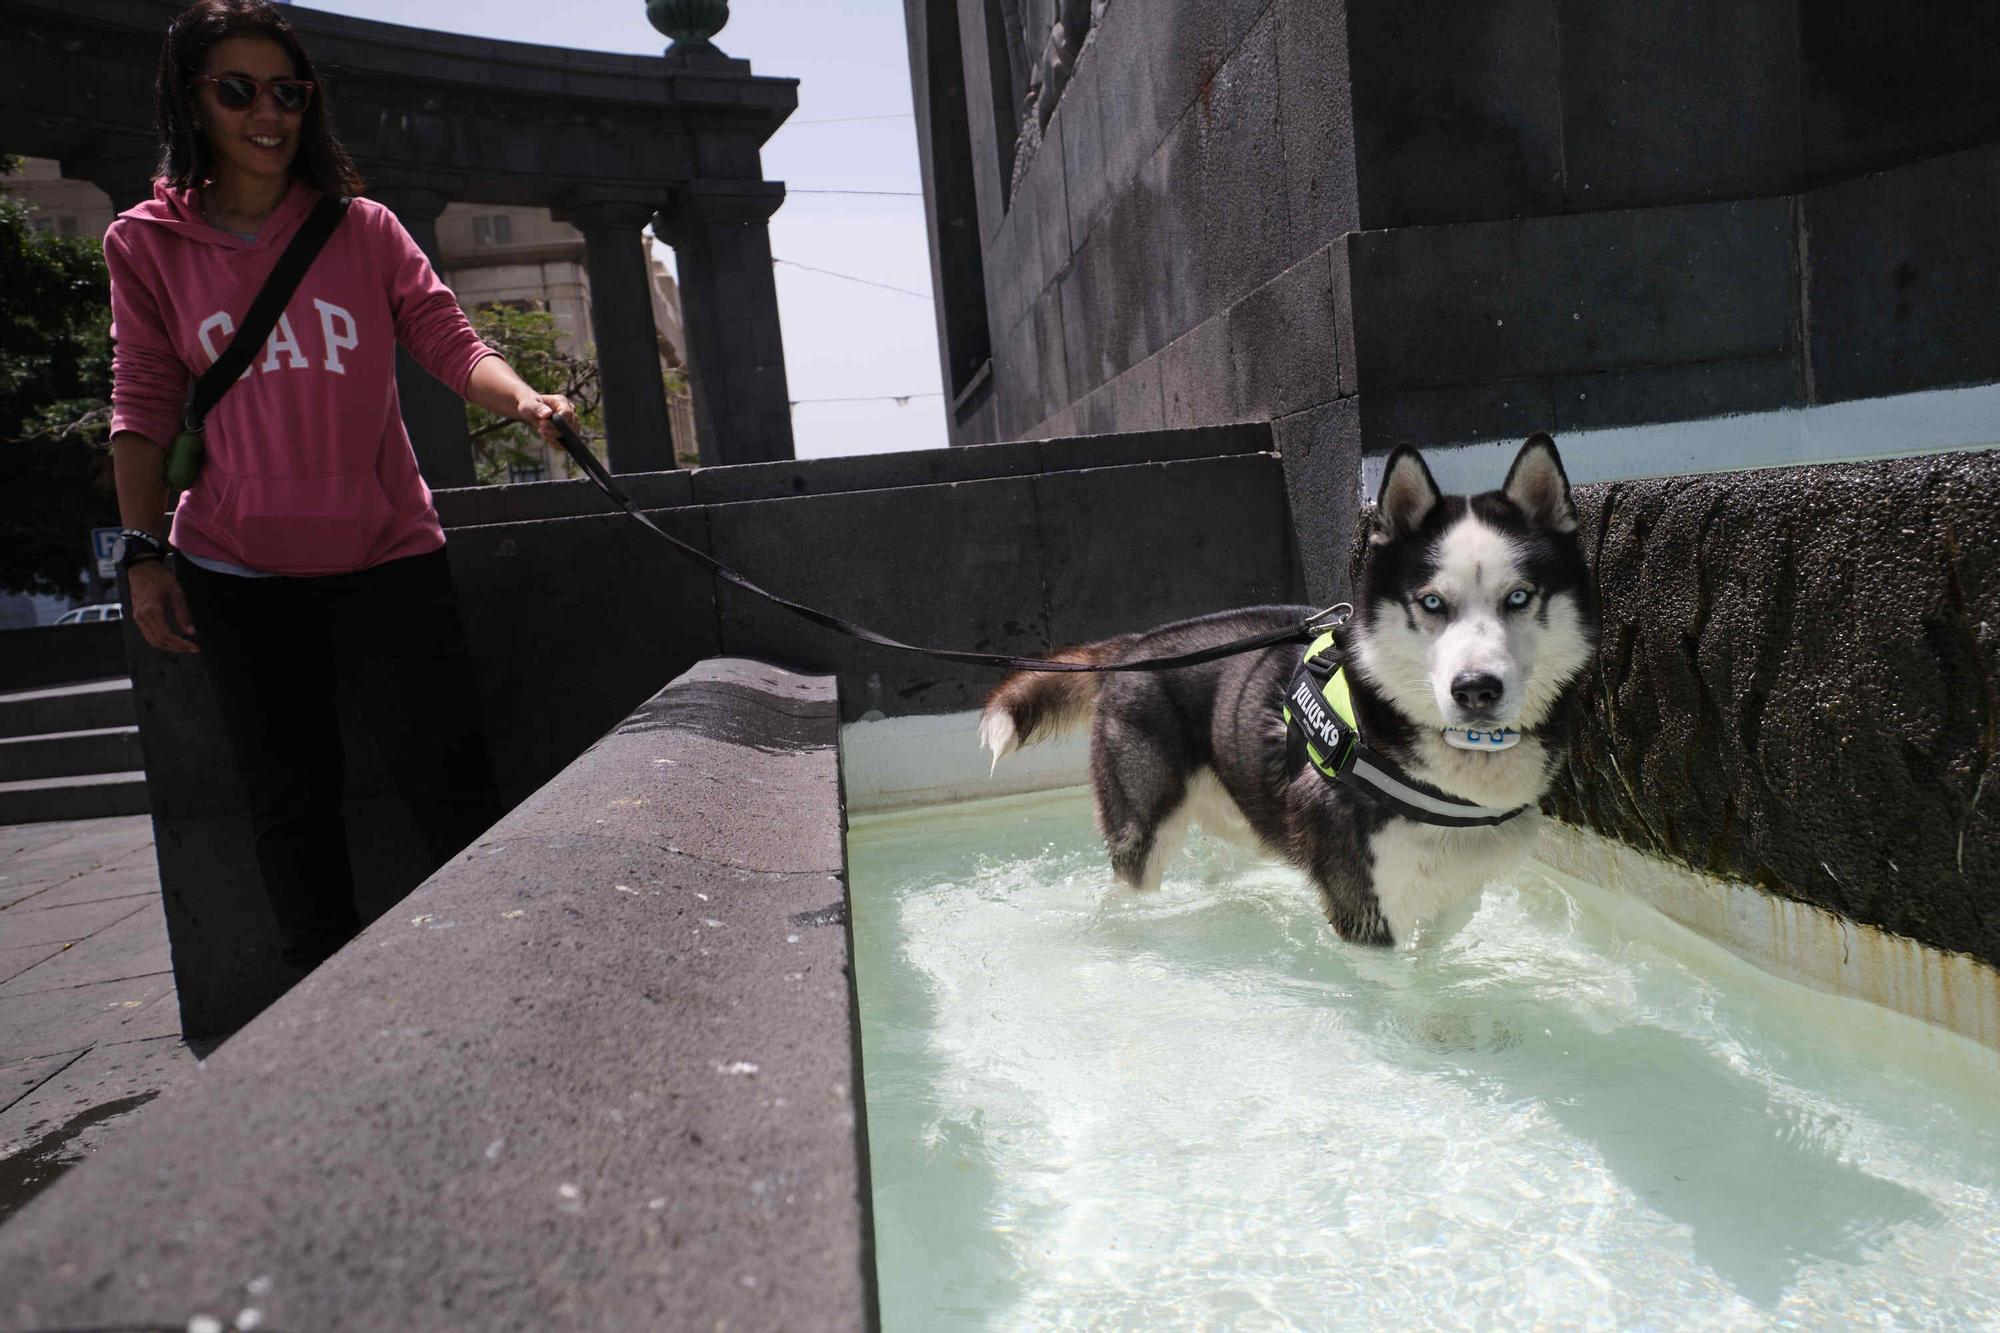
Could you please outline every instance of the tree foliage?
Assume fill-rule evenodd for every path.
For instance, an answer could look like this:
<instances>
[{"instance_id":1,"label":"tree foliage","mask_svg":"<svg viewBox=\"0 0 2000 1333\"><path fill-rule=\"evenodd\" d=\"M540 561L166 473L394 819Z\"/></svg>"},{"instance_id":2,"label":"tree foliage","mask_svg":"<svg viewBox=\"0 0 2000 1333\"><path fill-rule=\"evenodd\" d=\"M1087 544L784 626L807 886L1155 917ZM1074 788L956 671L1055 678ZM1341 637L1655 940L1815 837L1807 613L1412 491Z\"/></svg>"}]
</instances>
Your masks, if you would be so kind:
<instances>
[{"instance_id":1,"label":"tree foliage","mask_svg":"<svg viewBox=\"0 0 2000 1333\"><path fill-rule=\"evenodd\" d=\"M582 435L599 461L609 461L602 436L601 383L594 348L576 354L563 350L561 331L552 314L539 305L490 304L471 312L475 331L538 392L563 394L576 406ZM475 476L479 484L506 483L515 469L542 463L546 456L538 433L525 425L468 405L468 424L475 454ZM687 396L690 388L682 370L665 369L664 387L669 403ZM574 480L583 474L567 456L557 452L555 477ZM691 452L680 459L690 465L698 460Z\"/></svg>"},{"instance_id":2,"label":"tree foliage","mask_svg":"<svg viewBox=\"0 0 2000 1333\"><path fill-rule=\"evenodd\" d=\"M581 433L588 442L601 435L601 393L598 364L594 355L569 353L561 347L561 331L550 311L538 306L525 308L510 304L489 304L471 312L475 330L537 393L566 395L576 407ZM475 457L475 476L480 485L509 482L513 469L542 463L546 454L539 434L529 426L467 404L468 426ZM565 455L560 461L563 476L573 477L581 474ZM590 446L601 460L605 455L601 441Z\"/></svg>"},{"instance_id":3,"label":"tree foliage","mask_svg":"<svg viewBox=\"0 0 2000 1333\"><path fill-rule=\"evenodd\" d=\"M0 589L77 597L85 588L90 529L119 522L108 447L110 368L108 279L98 242L35 231L30 208L18 200L0 195L0 498L0 514L10 537L0 545Z\"/></svg>"}]
</instances>

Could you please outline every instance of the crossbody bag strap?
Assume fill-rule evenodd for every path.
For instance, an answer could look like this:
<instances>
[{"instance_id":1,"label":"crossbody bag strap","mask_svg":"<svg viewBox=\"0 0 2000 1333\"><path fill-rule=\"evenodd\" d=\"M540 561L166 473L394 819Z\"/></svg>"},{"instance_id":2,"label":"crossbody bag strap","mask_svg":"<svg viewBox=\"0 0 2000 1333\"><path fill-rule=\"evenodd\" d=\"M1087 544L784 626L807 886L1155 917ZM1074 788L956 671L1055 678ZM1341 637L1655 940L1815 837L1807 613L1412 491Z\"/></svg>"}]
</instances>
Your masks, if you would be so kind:
<instances>
[{"instance_id":1,"label":"crossbody bag strap","mask_svg":"<svg viewBox=\"0 0 2000 1333\"><path fill-rule=\"evenodd\" d=\"M286 247L249 308L228 346L191 387L184 414L184 429L201 432L205 417L242 374L264 343L313 261L340 223L351 200L327 195L318 202Z\"/></svg>"}]
</instances>

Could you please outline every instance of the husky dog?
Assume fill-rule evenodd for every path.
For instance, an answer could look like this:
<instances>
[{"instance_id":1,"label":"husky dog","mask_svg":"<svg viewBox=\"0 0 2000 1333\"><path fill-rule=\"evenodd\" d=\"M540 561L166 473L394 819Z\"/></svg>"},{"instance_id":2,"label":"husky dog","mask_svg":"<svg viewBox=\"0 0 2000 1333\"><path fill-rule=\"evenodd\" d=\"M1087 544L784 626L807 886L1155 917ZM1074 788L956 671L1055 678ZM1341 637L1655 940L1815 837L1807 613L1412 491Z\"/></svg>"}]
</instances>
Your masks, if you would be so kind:
<instances>
[{"instance_id":1,"label":"husky dog","mask_svg":"<svg viewBox=\"0 0 2000 1333\"><path fill-rule=\"evenodd\" d=\"M1387 462L1353 618L1340 633L1350 729L1365 760L1335 782L1286 714L1320 712L1299 686L1304 645L1284 644L1196 666L1115 674L1010 674L991 692L979 730L994 759L1088 719L1096 819L1120 882L1155 889L1191 821L1290 861L1312 878L1330 922L1344 940L1381 945L1411 942L1421 926L1463 919L1484 883L1505 871L1532 847L1539 801L1563 762L1577 679L1594 655L1598 612L1567 479L1552 440L1539 433L1523 444L1500 491L1443 497L1419 453L1400 447ZM1220 613L1062 651L1062 660L1103 663L1188 652L1301 622L1311 608L1275 606Z\"/></svg>"}]
</instances>

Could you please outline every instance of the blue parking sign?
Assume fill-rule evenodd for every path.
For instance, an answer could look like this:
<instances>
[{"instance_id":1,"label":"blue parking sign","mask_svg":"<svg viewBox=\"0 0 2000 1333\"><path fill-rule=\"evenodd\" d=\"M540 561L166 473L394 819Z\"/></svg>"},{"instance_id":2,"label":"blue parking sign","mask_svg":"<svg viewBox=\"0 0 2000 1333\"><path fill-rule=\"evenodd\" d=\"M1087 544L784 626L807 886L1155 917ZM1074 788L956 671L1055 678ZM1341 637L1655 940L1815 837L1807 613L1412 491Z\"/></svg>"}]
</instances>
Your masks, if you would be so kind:
<instances>
[{"instance_id":1,"label":"blue parking sign","mask_svg":"<svg viewBox=\"0 0 2000 1333\"><path fill-rule=\"evenodd\" d=\"M117 574L116 560L119 554L121 529L117 527L98 527L91 530L91 540L93 555L99 576L106 579L114 579Z\"/></svg>"}]
</instances>

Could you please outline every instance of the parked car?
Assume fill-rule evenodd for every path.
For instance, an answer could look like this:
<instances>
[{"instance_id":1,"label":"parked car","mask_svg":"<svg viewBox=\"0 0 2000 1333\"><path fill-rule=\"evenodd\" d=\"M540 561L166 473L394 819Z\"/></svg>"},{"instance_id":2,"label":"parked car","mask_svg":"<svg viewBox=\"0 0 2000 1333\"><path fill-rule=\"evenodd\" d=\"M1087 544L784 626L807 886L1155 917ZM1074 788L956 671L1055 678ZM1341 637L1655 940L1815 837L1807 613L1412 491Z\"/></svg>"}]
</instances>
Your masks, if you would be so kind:
<instances>
[{"instance_id":1,"label":"parked car","mask_svg":"<svg viewBox=\"0 0 2000 1333\"><path fill-rule=\"evenodd\" d=\"M87 605L67 611L53 623L57 625L92 623L122 620L122 607L119 602Z\"/></svg>"}]
</instances>

